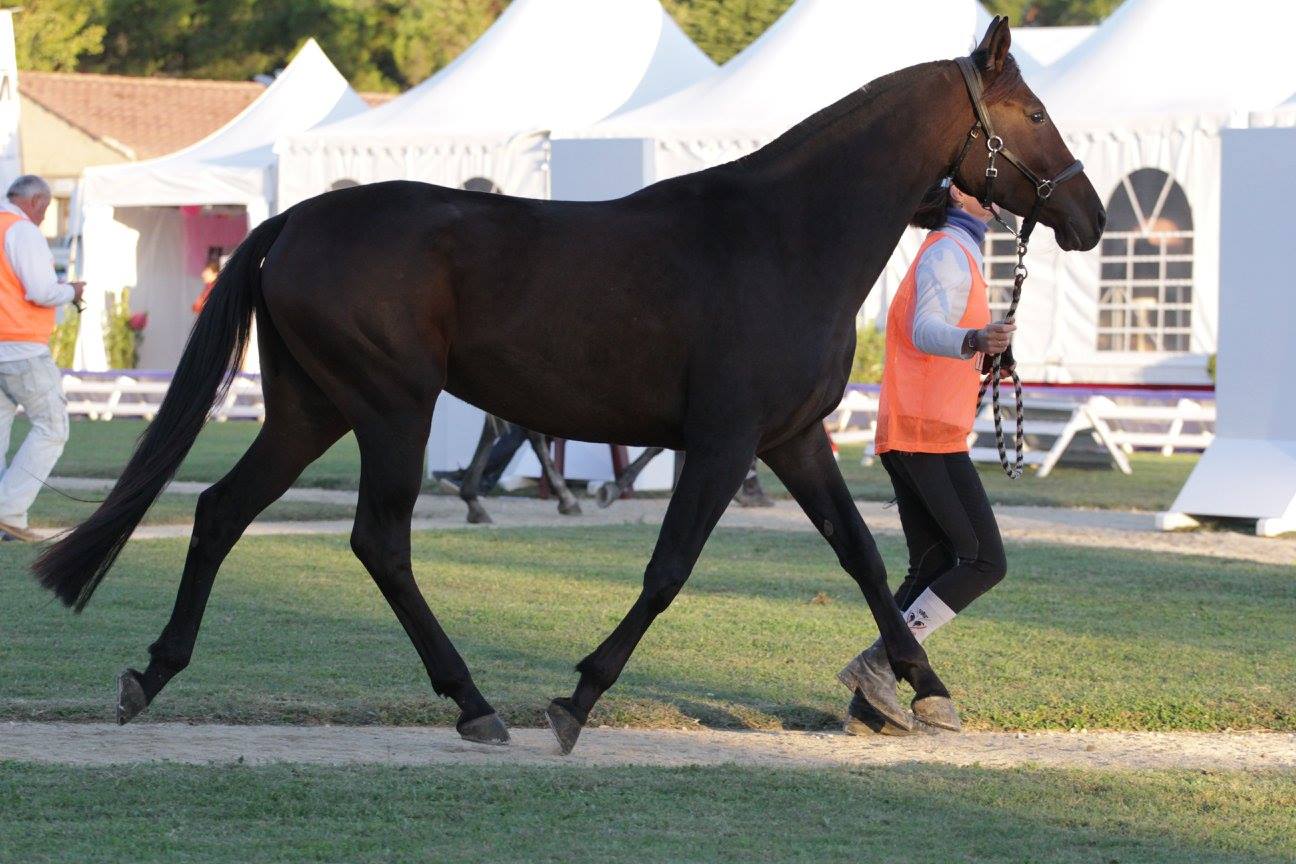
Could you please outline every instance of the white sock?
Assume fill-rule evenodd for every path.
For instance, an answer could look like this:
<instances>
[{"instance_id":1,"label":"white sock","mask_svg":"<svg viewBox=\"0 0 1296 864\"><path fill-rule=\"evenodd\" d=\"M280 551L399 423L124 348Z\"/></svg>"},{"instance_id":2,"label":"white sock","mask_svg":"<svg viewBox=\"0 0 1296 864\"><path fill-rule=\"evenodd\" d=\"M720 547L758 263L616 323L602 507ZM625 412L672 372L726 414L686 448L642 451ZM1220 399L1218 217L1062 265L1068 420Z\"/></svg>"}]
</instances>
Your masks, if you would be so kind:
<instances>
[{"instance_id":1,"label":"white sock","mask_svg":"<svg viewBox=\"0 0 1296 864\"><path fill-rule=\"evenodd\" d=\"M957 614L929 588L910 604L904 614L906 622L911 632L920 644L936 630L953 620Z\"/></svg>"}]
</instances>

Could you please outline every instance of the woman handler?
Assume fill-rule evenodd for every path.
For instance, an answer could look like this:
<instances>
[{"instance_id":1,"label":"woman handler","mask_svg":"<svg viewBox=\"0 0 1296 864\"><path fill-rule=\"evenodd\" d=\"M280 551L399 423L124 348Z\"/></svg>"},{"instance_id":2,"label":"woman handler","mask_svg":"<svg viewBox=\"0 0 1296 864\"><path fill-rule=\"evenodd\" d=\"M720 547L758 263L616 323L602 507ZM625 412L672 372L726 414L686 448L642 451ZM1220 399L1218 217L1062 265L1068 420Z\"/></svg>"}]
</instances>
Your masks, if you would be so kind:
<instances>
[{"instance_id":1,"label":"woman handler","mask_svg":"<svg viewBox=\"0 0 1296 864\"><path fill-rule=\"evenodd\" d=\"M987 223L994 215L957 187L945 181L928 192L910 224L930 231L888 311L885 360L875 448L892 482L909 554L909 570L895 597L911 631L920 644L1002 579L1007 569L997 523L978 474L969 457L967 439L972 428L979 385L979 359L1009 350L1014 323L991 323L981 250ZM839 677L855 690L846 726L848 732L902 734L936 726L957 730L960 722L953 713L927 717L915 701L916 718L909 729L880 715L851 683L859 674L896 681L880 640L856 658ZM1010 354L1004 358L1004 372L1011 368Z\"/></svg>"}]
</instances>

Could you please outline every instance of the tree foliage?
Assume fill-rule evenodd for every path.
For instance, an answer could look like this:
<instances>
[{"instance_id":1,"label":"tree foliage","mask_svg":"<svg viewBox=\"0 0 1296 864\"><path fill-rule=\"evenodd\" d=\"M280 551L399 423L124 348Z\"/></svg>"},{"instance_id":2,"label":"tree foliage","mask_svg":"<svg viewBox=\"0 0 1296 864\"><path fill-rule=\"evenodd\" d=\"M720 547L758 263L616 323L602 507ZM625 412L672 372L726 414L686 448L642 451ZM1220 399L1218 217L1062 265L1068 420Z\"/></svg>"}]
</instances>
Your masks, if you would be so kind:
<instances>
[{"instance_id":1,"label":"tree foliage","mask_svg":"<svg viewBox=\"0 0 1296 864\"><path fill-rule=\"evenodd\" d=\"M985 7L994 14L1008 15L1013 25L1044 26L1081 25L1096 23L1104 18L1120 5L1123 0L985 0Z\"/></svg>"},{"instance_id":2,"label":"tree foliage","mask_svg":"<svg viewBox=\"0 0 1296 864\"><path fill-rule=\"evenodd\" d=\"M508 5L509 0L0 0L1 5L22 8L15 16L19 64L27 69L95 71L122 74L244 79L280 68L307 38L314 36L356 88L374 90L400 90L410 87L447 64L478 37ZM725 62L760 35L794 0L661 0L689 36L717 62ZM1092 23L1109 13L1120 0L986 0L991 11L1009 15L1015 23L1046 24Z\"/></svg>"},{"instance_id":3,"label":"tree foliage","mask_svg":"<svg viewBox=\"0 0 1296 864\"><path fill-rule=\"evenodd\" d=\"M84 58L91 57L100 53L105 32L101 0L2 0L0 8L21 8L15 15L15 45L19 68L43 71L76 71Z\"/></svg>"}]
</instances>

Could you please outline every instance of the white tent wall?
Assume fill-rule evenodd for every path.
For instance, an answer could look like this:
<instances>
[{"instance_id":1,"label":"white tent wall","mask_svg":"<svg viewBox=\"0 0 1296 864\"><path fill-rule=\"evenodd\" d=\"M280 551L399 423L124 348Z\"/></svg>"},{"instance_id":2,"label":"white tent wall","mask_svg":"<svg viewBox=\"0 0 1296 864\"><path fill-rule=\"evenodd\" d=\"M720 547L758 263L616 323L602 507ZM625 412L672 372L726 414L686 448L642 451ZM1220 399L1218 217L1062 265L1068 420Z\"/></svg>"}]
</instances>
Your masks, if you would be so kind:
<instances>
[{"instance_id":1,"label":"white tent wall","mask_svg":"<svg viewBox=\"0 0 1296 864\"><path fill-rule=\"evenodd\" d=\"M182 214L178 208L163 207L117 209L113 217L137 236L136 251L137 270L130 295L131 312L148 312L149 323L139 344L139 369L172 369L179 357L194 320L191 306L201 287L201 282L185 272L186 249Z\"/></svg>"},{"instance_id":2,"label":"white tent wall","mask_svg":"<svg viewBox=\"0 0 1296 864\"><path fill-rule=\"evenodd\" d=\"M139 360L142 368L173 368L193 320L191 305L196 293L194 274L186 264L185 230L174 231L183 207L230 207L244 210L248 231L266 219L276 207L273 142L283 135L366 111L367 107L312 39L308 41L264 93L225 126L193 145L158 159L86 169L79 191L80 276L87 284L76 355L77 368L100 371L109 367L103 341L106 294L132 288L132 310L150 313ZM257 366L256 351L249 351L245 367L254 372Z\"/></svg>"},{"instance_id":3,"label":"white tent wall","mask_svg":"<svg viewBox=\"0 0 1296 864\"><path fill-rule=\"evenodd\" d=\"M1184 194L1191 219L1191 299L1189 344L1170 350L1135 351L1100 350L1100 316L1127 314L1099 303L1104 281L1103 248L1115 246L1122 227L1110 222L1105 242L1092 252L1060 254L1045 231L1033 242L1018 355L1027 378L1132 383L1207 384L1206 358L1216 350L1219 318L1220 181L1220 134L1226 127L1246 125L1249 112L1269 108L1296 91L1296 69L1285 46L1296 26L1296 5L1244 0L1223 11L1207 0L1128 0L1091 35L1030 82L1042 98L1103 201L1110 208L1126 179L1149 168L1166 173ZM1037 305L1052 306L1054 330L1039 354L1028 341ZM1141 226L1152 245L1165 246L1173 241L1156 238L1158 218L1147 212ZM1168 317L1180 315L1155 302L1139 315ZM1134 292L1138 268L1151 268L1153 255L1130 265ZM1148 293L1158 281L1155 276L1137 289ZM1108 249L1109 270L1122 269ZM1172 280L1159 279L1167 295Z\"/></svg>"},{"instance_id":4,"label":"white tent wall","mask_svg":"<svg viewBox=\"0 0 1296 864\"><path fill-rule=\"evenodd\" d=\"M484 178L506 194L543 198L549 195L547 129L588 126L622 107L648 103L694 82L716 67L680 30L657 0L514 0L486 33L443 70L396 99L361 117L284 138L279 144L279 202L284 207L326 191L340 181L365 183L406 178L457 188L472 178Z\"/></svg>"}]
</instances>

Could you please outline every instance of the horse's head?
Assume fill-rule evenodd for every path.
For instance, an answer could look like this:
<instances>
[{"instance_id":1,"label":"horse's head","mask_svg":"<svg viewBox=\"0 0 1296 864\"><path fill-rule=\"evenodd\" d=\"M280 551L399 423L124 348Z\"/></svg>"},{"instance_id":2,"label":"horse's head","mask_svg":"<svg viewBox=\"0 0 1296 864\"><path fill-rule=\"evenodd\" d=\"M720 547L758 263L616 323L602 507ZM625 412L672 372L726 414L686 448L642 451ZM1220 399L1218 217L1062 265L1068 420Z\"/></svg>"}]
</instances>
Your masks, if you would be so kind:
<instances>
[{"instance_id":1,"label":"horse's head","mask_svg":"<svg viewBox=\"0 0 1296 864\"><path fill-rule=\"evenodd\" d=\"M1036 210L1039 222L1053 229L1059 246L1065 250L1089 250L1100 240L1106 219L1104 207L1088 178L1082 173L1060 181L1055 188L1041 190L1037 182L1050 181L1064 175L1076 161L1059 134L1042 102L1024 82L1017 64L1009 54L1011 38L1007 17L995 18L977 49L968 57L979 76L985 114L1004 149L994 160L998 173L989 189L993 202L1023 217ZM955 180L960 187L985 199L988 185L986 170L989 160L986 131L982 129L958 167Z\"/></svg>"}]
</instances>

